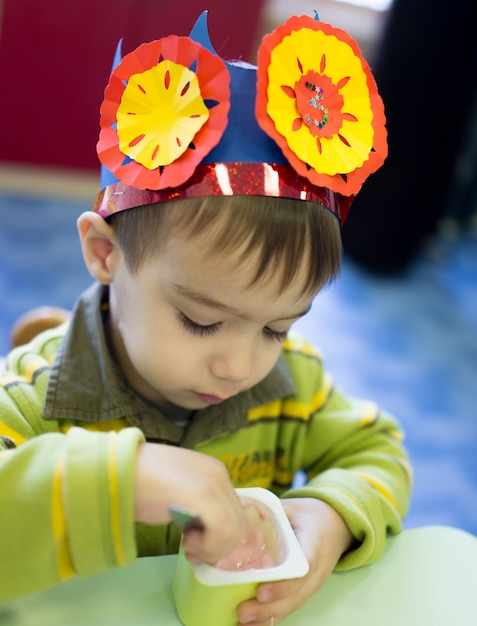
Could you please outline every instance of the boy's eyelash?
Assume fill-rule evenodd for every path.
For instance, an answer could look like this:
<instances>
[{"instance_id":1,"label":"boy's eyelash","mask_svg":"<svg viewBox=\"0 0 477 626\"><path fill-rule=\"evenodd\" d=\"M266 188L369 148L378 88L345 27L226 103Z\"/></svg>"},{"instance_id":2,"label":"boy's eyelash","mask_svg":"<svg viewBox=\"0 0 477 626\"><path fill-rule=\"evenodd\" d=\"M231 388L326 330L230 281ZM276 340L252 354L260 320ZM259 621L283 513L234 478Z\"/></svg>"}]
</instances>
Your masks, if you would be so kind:
<instances>
[{"instance_id":1,"label":"boy's eyelash","mask_svg":"<svg viewBox=\"0 0 477 626\"><path fill-rule=\"evenodd\" d=\"M218 331L220 324L218 323L207 325L202 325L195 322L185 315L184 313L180 312L179 317L179 323L185 330L199 337L209 337L214 335ZM288 331L274 331L272 328L264 327L264 333L267 338L281 342L285 341L288 335Z\"/></svg>"},{"instance_id":2,"label":"boy's eyelash","mask_svg":"<svg viewBox=\"0 0 477 626\"><path fill-rule=\"evenodd\" d=\"M202 337L209 337L214 335L217 331L219 327L219 324L206 325L202 325L195 322L186 316L184 313L180 312L179 317L179 322L182 327L187 331L197 336Z\"/></svg>"},{"instance_id":3,"label":"boy's eyelash","mask_svg":"<svg viewBox=\"0 0 477 626\"><path fill-rule=\"evenodd\" d=\"M265 335L271 339L281 342L283 342L287 339L288 333L288 331L274 331L274 330L267 327L264 330Z\"/></svg>"}]
</instances>

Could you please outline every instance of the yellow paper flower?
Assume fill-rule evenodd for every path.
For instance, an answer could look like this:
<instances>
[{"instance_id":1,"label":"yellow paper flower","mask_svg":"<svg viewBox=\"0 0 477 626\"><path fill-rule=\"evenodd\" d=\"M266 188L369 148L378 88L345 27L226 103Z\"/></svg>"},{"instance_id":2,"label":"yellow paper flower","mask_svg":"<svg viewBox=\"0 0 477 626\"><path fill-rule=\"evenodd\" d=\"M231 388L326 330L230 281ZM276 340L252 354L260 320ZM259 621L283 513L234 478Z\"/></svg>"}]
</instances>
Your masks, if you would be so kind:
<instances>
[{"instance_id":1,"label":"yellow paper flower","mask_svg":"<svg viewBox=\"0 0 477 626\"><path fill-rule=\"evenodd\" d=\"M209 112L202 99L197 76L187 68L170 60L164 60L154 67L140 74L132 75L124 92L117 113L117 128L120 150L132 159L150 170L172 163L184 153L197 133L209 118Z\"/></svg>"},{"instance_id":2,"label":"yellow paper flower","mask_svg":"<svg viewBox=\"0 0 477 626\"><path fill-rule=\"evenodd\" d=\"M177 187L189 179L201 161L219 142L227 125L230 102L230 77L224 62L216 55L188 37L169 36L140 46L125 56L112 72L101 108L101 130L97 148L99 158L115 178L136 189L162 190Z\"/></svg>"},{"instance_id":3,"label":"yellow paper flower","mask_svg":"<svg viewBox=\"0 0 477 626\"><path fill-rule=\"evenodd\" d=\"M371 73L356 44L345 32L306 16L292 18L281 27L265 38L259 51L257 102L256 112L259 124L278 144L294 169L314 183L347 195L355 194L369 174L379 168L387 154L386 132L384 125L384 108Z\"/></svg>"}]
</instances>

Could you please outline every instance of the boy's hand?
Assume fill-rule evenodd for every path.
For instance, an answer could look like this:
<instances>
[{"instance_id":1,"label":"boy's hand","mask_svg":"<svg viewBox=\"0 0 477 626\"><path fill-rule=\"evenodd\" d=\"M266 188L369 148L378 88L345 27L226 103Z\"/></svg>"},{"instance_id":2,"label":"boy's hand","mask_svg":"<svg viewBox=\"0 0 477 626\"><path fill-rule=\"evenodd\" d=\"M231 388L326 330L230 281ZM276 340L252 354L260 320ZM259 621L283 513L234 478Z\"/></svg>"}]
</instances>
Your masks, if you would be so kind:
<instances>
[{"instance_id":1,"label":"boy's hand","mask_svg":"<svg viewBox=\"0 0 477 626\"><path fill-rule=\"evenodd\" d=\"M307 575L301 578L262 584L258 586L256 599L243 602L238 609L238 621L249 626L268 626L278 623L289 614L296 610L313 594L320 589L331 573L340 557L352 544L353 538L341 516L325 502L316 499L306 498L294 499L282 499L282 503L299 542L310 565L310 569Z\"/></svg>"},{"instance_id":2,"label":"boy's hand","mask_svg":"<svg viewBox=\"0 0 477 626\"><path fill-rule=\"evenodd\" d=\"M189 559L214 563L228 554L238 545L246 527L246 522L243 508L224 465L215 459L191 450L160 444L144 443L139 446L136 465L135 488L135 521L150 524L165 524L171 521L169 509L173 504L195 512L203 522L205 529L189 531L184 539L183 545Z\"/></svg>"}]
</instances>

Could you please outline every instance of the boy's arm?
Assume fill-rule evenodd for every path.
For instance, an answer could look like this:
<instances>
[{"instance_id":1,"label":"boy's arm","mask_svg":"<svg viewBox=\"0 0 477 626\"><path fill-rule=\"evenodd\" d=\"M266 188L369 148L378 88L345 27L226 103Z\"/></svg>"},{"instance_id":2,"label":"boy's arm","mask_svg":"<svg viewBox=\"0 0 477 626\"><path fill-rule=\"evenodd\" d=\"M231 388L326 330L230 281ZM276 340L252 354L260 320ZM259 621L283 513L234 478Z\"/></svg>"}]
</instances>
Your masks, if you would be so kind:
<instances>
[{"instance_id":1,"label":"boy's arm","mask_svg":"<svg viewBox=\"0 0 477 626\"><path fill-rule=\"evenodd\" d=\"M402 519L408 507L410 485L406 455L399 441L395 423L388 415L375 413L373 418L360 402L348 400L340 394L333 392L334 397L327 397L326 410L316 412L302 441L309 482L302 487L289 490L283 494L283 506L310 565L310 570L304 578L262 584L258 586L256 598L242 603L238 609L239 622L255 626L279 621L300 607L308 598L322 587L333 569L348 569L372 562L382 553L387 532L400 532Z\"/></svg>"},{"instance_id":2,"label":"boy's arm","mask_svg":"<svg viewBox=\"0 0 477 626\"><path fill-rule=\"evenodd\" d=\"M336 569L348 569L375 561L383 552L386 533L398 533L402 527L402 519L408 511L411 487L411 473L407 455L402 445L402 434L394 418L371 403L347 398L335 390L330 398L327 409L313 418L307 440L311 443L314 439L315 432L328 433L323 435L320 447L325 449L322 457L305 465L309 482L304 486L286 493L284 497L313 497L325 501L335 509L344 520L356 541L354 549L346 553L339 561ZM307 450L308 455L313 451Z\"/></svg>"},{"instance_id":3,"label":"boy's arm","mask_svg":"<svg viewBox=\"0 0 477 626\"><path fill-rule=\"evenodd\" d=\"M324 368L319 354L305 342L292 342L288 351L285 355L294 377L297 390L296 400L307 424L306 435L288 448L291 454L290 465L300 457L300 467L306 472L307 482L304 486L281 493L284 498L317 498L331 505L345 521L355 540L354 549L346 553L337 565L340 570L356 567L376 560L382 553L387 532L397 533L401 530L403 518L408 510L411 487L411 472L407 454L402 444L403 434L398 422L374 403L345 395L337 388Z\"/></svg>"},{"instance_id":4,"label":"boy's arm","mask_svg":"<svg viewBox=\"0 0 477 626\"><path fill-rule=\"evenodd\" d=\"M133 487L135 462L138 444L144 439L139 430L130 428L117 433L99 433L73 428L65 434L40 431L57 427L41 420L43 390L48 372L40 367L33 378L8 374L0 378L0 555L0 602L50 586L75 575L87 575L132 561L136 553L133 517Z\"/></svg>"}]
</instances>

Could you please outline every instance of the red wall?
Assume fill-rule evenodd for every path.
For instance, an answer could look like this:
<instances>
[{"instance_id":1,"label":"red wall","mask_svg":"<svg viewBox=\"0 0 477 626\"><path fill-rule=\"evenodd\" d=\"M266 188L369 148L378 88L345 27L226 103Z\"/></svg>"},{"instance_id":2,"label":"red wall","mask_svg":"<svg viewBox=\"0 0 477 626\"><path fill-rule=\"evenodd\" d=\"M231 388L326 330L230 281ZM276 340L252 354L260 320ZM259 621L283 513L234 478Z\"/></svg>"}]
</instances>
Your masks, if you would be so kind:
<instances>
[{"instance_id":1,"label":"red wall","mask_svg":"<svg viewBox=\"0 0 477 626\"><path fill-rule=\"evenodd\" d=\"M0 161L92 169L99 170L95 147L99 130L99 109L118 40L124 38L122 50L127 53L141 43L153 40L169 34L188 35L196 19L204 9L209 9L209 29L212 43L221 56L228 59L237 58L255 61L253 50L262 0L104 0L5 0L0 45Z\"/></svg>"}]
</instances>

